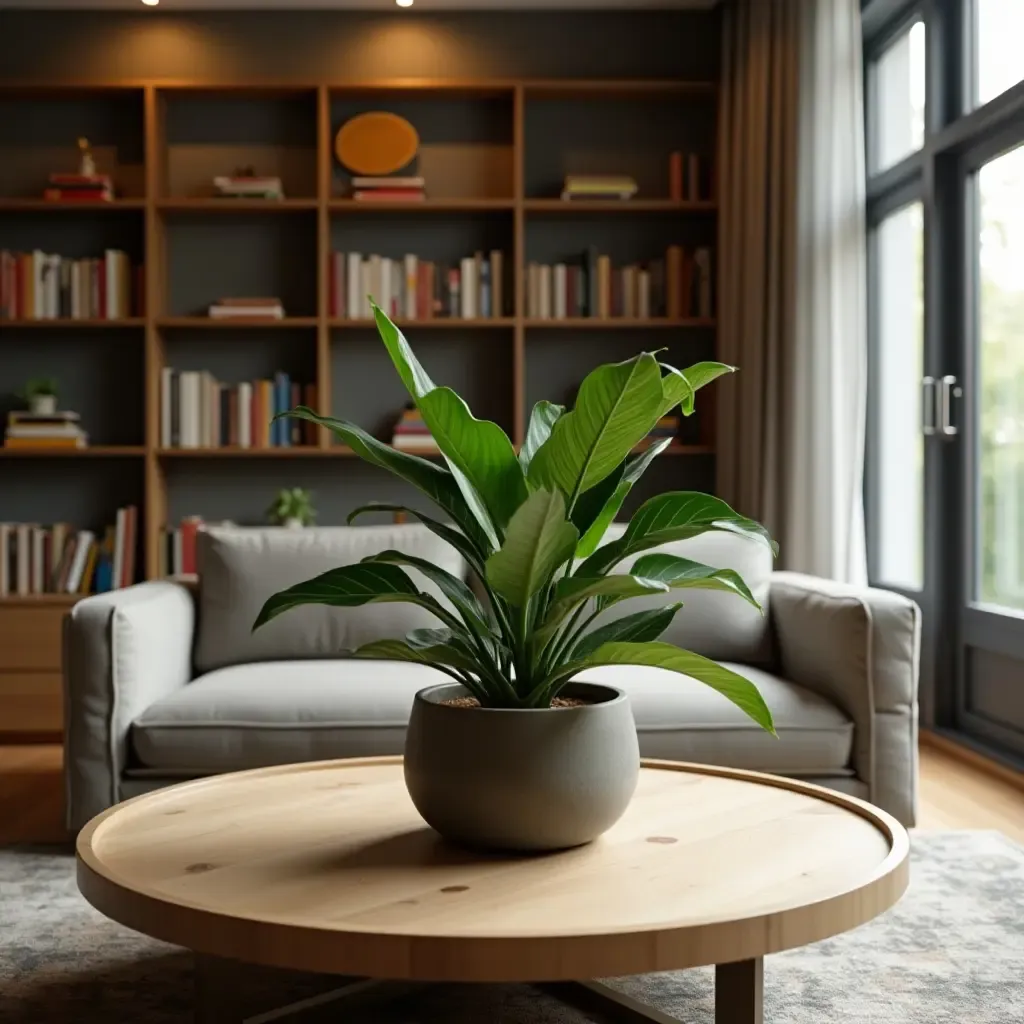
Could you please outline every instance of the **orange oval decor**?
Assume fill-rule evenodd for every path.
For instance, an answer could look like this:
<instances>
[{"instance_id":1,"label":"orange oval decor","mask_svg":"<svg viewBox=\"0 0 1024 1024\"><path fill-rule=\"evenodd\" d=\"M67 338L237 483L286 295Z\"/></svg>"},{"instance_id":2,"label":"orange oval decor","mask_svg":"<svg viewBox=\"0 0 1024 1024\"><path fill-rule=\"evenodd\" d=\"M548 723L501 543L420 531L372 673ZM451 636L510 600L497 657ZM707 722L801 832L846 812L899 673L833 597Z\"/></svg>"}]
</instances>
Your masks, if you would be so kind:
<instances>
[{"instance_id":1,"label":"orange oval decor","mask_svg":"<svg viewBox=\"0 0 1024 1024\"><path fill-rule=\"evenodd\" d=\"M410 122L396 114L382 111L362 113L347 121L338 131L335 142L335 153L340 163L355 174L376 176L394 173L409 163L416 154L419 143L418 133Z\"/></svg>"}]
</instances>

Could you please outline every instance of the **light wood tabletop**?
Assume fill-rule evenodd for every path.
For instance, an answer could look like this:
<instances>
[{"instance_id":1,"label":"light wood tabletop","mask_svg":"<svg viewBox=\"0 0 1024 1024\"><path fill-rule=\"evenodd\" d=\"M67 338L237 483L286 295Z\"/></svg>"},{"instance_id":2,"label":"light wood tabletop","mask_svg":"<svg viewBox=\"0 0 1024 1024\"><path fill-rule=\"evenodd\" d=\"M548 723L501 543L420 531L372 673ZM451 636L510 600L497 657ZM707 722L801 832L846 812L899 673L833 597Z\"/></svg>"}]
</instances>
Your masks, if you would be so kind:
<instances>
[{"instance_id":1,"label":"light wood tabletop","mask_svg":"<svg viewBox=\"0 0 1024 1024\"><path fill-rule=\"evenodd\" d=\"M407 980L484 981L588 979L750 959L849 930L879 914L898 899L908 883L908 836L885 812L835 792L756 773L664 762L645 762L635 798L621 821L596 843L554 854L523 856L478 853L447 845L420 820L407 796L399 758L375 758L274 767L195 781L133 799L108 810L89 823L78 838L78 881L87 899L104 914L146 934L211 955L302 970Z\"/></svg>"}]
</instances>

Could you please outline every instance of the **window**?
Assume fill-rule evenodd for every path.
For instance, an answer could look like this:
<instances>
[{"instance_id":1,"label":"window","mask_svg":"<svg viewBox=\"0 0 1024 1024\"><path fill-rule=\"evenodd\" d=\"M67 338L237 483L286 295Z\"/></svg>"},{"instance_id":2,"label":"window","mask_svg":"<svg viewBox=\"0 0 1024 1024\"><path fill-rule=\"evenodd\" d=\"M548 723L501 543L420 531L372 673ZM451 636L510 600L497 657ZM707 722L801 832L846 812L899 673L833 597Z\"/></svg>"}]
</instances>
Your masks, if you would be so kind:
<instances>
[{"instance_id":1,"label":"window","mask_svg":"<svg viewBox=\"0 0 1024 1024\"><path fill-rule=\"evenodd\" d=\"M974 35L975 105L982 105L999 95L1024 78L1024 4L1019 0L973 0L975 27Z\"/></svg>"},{"instance_id":2,"label":"window","mask_svg":"<svg viewBox=\"0 0 1024 1024\"><path fill-rule=\"evenodd\" d=\"M923 21L917 20L882 51L873 65L874 129L873 138L872 171L886 170L922 147L924 139L925 115L925 29Z\"/></svg>"},{"instance_id":3,"label":"window","mask_svg":"<svg viewBox=\"0 0 1024 1024\"><path fill-rule=\"evenodd\" d=\"M983 165L976 179L978 219L977 260L979 291L977 302L978 373L979 379L977 448L977 566L976 595L981 601L1024 611L1024 343L1024 205L1024 145Z\"/></svg>"},{"instance_id":4,"label":"window","mask_svg":"<svg viewBox=\"0 0 1024 1024\"><path fill-rule=\"evenodd\" d=\"M875 340L876 422L872 425L879 440L875 470L877 482L877 520L876 561L878 582L909 590L921 590L923 583L924 547L924 441L922 433L923 315L923 222L921 202L914 202L888 215L876 228L876 311Z\"/></svg>"}]
</instances>

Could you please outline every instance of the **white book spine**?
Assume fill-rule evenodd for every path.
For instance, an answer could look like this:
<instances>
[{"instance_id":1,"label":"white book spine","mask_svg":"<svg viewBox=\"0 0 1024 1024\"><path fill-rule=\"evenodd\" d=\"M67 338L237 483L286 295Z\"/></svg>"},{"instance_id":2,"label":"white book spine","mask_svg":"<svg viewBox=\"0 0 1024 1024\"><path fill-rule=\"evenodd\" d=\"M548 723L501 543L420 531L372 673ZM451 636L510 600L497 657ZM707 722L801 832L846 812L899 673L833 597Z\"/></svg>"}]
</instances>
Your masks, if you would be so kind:
<instances>
[{"instance_id":1,"label":"white book spine","mask_svg":"<svg viewBox=\"0 0 1024 1024\"><path fill-rule=\"evenodd\" d=\"M405 293L404 318L411 320L416 319L418 304L418 260L415 254L406 254L404 258L405 282Z\"/></svg>"},{"instance_id":2,"label":"white book spine","mask_svg":"<svg viewBox=\"0 0 1024 1024\"><path fill-rule=\"evenodd\" d=\"M347 286L346 290L347 298L346 316L350 319L359 319L361 312L362 292L361 288L362 278L362 256L357 252L351 252L347 254L346 265Z\"/></svg>"},{"instance_id":3,"label":"white book spine","mask_svg":"<svg viewBox=\"0 0 1024 1024\"><path fill-rule=\"evenodd\" d=\"M104 254L105 292L105 318L109 320L117 318L117 277L116 254L114 250L108 248Z\"/></svg>"},{"instance_id":4,"label":"white book spine","mask_svg":"<svg viewBox=\"0 0 1024 1024\"><path fill-rule=\"evenodd\" d=\"M380 263L380 293L375 299L390 317L394 317L393 302L393 282L392 278L393 262L390 258L381 258Z\"/></svg>"},{"instance_id":5,"label":"white book spine","mask_svg":"<svg viewBox=\"0 0 1024 1024\"><path fill-rule=\"evenodd\" d=\"M382 258L377 254L371 254L370 259L370 280L367 292L369 293L365 301L364 318L372 318L371 308L369 304L371 296L376 304L386 303L386 299L382 295Z\"/></svg>"},{"instance_id":6,"label":"white book spine","mask_svg":"<svg viewBox=\"0 0 1024 1024\"><path fill-rule=\"evenodd\" d=\"M637 276L637 296L638 316L642 319L649 319L651 315L650 308L650 272L647 270L641 270Z\"/></svg>"},{"instance_id":7,"label":"white book spine","mask_svg":"<svg viewBox=\"0 0 1024 1024\"><path fill-rule=\"evenodd\" d=\"M182 447L197 448L200 444L200 437L198 427L199 382L200 375L194 371L182 374L180 388L182 400L181 419Z\"/></svg>"},{"instance_id":8,"label":"white book spine","mask_svg":"<svg viewBox=\"0 0 1024 1024\"><path fill-rule=\"evenodd\" d=\"M182 534L180 529L175 529L172 533L172 565L171 570L174 575L181 575L183 571L183 559Z\"/></svg>"},{"instance_id":9,"label":"white book spine","mask_svg":"<svg viewBox=\"0 0 1024 1024\"><path fill-rule=\"evenodd\" d=\"M248 448L252 447L251 426L252 386L249 382L242 382L238 387L238 435L240 448Z\"/></svg>"},{"instance_id":10,"label":"white book spine","mask_svg":"<svg viewBox=\"0 0 1024 1024\"><path fill-rule=\"evenodd\" d=\"M122 578L124 571L124 561L123 557L124 551L126 510L120 507L116 513L114 550L112 564L112 574L111 589L117 589L122 586Z\"/></svg>"},{"instance_id":11,"label":"white book spine","mask_svg":"<svg viewBox=\"0 0 1024 1024\"><path fill-rule=\"evenodd\" d=\"M172 414L171 404L173 369L165 366L161 371L161 399L160 403L161 419L161 447L167 448L171 447L171 436Z\"/></svg>"},{"instance_id":12,"label":"white book spine","mask_svg":"<svg viewBox=\"0 0 1024 1024\"><path fill-rule=\"evenodd\" d=\"M372 262L371 257L365 257L362 262L360 293L359 312L358 319L364 320L370 318L369 296L373 288L372 271Z\"/></svg>"},{"instance_id":13,"label":"white book spine","mask_svg":"<svg viewBox=\"0 0 1024 1024\"><path fill-rule=\"evenodd\" d=\"M89 531L81 531L78 535L74 558L65 588L67 593L76 593L80 588L90 548L95 538L93 533Z\"/></svg>"},{"instance_id":14,"label":"white book spine","mask_svg":"<svg viewBox=\"0 0 1024 1024\"><path fill-rule=\"evenodd\" d=\"M472 319L474 315L474 302L476 294L475 271L475 262L472 257L462 258L460 265L460 314L463 319Z\"/></svg>"},{"instance_id":15,"label":"white book spine","mask_svg":"<svg viewBox=\"0 0 1024 1024\"><path fill-rule=\"evenodd\" d=\"M553 315L555 319L565 319L567 315L567 268L565 264L559 263L554 266L554 304Z\"/></svg>"}]
</instances>

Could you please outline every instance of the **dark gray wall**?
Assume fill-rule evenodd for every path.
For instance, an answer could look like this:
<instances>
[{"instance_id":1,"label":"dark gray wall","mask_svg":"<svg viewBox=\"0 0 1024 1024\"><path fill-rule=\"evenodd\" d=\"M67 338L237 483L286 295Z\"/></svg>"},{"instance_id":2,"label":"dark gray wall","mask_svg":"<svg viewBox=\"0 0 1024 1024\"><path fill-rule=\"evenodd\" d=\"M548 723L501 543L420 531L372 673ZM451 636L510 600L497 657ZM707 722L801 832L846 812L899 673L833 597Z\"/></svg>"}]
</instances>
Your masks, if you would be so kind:
<instances>
[{"instance_id":1,"label":"dark gray wall","mask_svg":"<svg viewBox=\"0 0 1024 1024\"><path fill-rule=\"evenodd\" d=\"M705 12L605 12L567 13L465 12L444 14L298 11L181 13L141 10L137 12L0 11L0 77L106 80L122 78L200 78L223 82L259 76L312 80L323 78L338 80L415 76L444 77L536 76L541 77L629 76L715 78L718 70L718 15Z\"/></svg>"}]
</instances>

